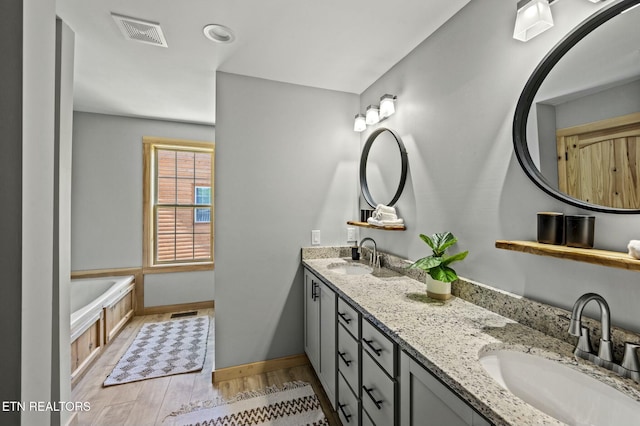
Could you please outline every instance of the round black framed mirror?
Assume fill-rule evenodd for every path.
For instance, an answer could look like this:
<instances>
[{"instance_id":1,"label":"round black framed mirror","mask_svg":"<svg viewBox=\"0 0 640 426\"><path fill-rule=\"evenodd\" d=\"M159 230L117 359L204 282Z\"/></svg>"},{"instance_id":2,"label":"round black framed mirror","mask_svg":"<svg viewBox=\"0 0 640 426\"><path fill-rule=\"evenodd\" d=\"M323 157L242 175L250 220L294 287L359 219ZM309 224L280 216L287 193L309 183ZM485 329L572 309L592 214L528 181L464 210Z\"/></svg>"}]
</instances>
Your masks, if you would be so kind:
<instances>
[{"instance_id":1,"label":"round black framed mirror","mask_svg":"<svg viewBox=\"0 0 640 426\"><path fill-rule=\"evenodd\" d=\"M581 147L596 146L593 138L583 144L575 142L580 139L568 139L561 144L560 138L570 130L597 125L608 120L614 120L640 113L639 105L629 106L632 110L626 110L600 102L596 108L600 114L604 109L611 115L602 117L592 111L579 118L577 112L569 112L559 119L554 108L552 123L541 124L540 117L549 114L544 108L580 102L583 111L588 102L594 103L595 94L609 92L609 99L615 98L613 93L630 93L629 87L640 88L640 61L637 57L640 34L636 27L640 22L640 8L630 10L640 4L640 0L619 0L591 16L569 34L551 50L537 67L527 82L517 103L513 124L513 141L516 157L527 176L546 193L573 206L595 211L626 214L640 212L640 197L638 192L628 195L619 186L621 181L630 180L622 174L639 175L640 166L625 160L628 173L613 158L632 157L640 138L629 147L632 142L624 142L625 146L602 147L597 156L589 157L588 150ZM567 177L566 172L575 166L562 163L575 158L583 163L583 172ZM592 187L592 193L571 187L576 180ZM589 165L604 172L592 172ZM636 204L625 199L638 199ZM608 99L603 95L598 99ZM555 167L555 172L547 173ZM571 182L568 188L566 182Z\"/></svg>"},{"instance_id":2,"label":"round black framed mirror","mask_svg":"<svg viewBox=\"0 0 640 426\"><path fill-rule=\"evenodd\" d=\"M407 153L401 138L395 131L387 128L378 128L368 137L362 152L360 162L360 184L363 196L367 203L372 207L382 204L389 206L393 206L401 196L406 180L408 166Z\"/></svg>"}]
</instances>

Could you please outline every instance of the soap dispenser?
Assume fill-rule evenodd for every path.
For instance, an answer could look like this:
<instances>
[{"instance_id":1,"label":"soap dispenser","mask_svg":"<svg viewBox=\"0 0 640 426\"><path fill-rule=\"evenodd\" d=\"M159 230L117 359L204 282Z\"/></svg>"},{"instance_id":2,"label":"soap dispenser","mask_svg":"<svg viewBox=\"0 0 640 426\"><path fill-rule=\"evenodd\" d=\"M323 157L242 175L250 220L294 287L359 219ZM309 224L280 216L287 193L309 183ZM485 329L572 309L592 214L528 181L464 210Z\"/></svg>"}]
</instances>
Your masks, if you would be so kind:
<instances>
[{"instance_id":1,"label":"soap dispenser","mask_svg":"<svg viewBox=\"0 0 640 426\"><path fill-rule=\"evenodd\" d=\"M356 260L356 261L360 259L359 246L358 248L357 240L356 243L351 249L351 256L352 260Z\"/></svg>"}]
</instances>

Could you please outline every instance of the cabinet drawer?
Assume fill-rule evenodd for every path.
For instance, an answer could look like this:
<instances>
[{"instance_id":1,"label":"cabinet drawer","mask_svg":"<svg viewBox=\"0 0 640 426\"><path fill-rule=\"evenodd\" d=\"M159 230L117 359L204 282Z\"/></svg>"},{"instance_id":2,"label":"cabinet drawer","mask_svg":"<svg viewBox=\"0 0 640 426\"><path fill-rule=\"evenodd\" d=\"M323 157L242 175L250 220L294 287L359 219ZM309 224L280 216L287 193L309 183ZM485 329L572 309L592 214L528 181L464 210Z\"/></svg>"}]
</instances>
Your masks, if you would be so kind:
<instances>
[{"instance_id":1,"label":"cabinet drawer","mask_svg":"<svg viewBox=\"0 0 640 426\"><path fill-rule=\"evenodd\" d=\"M338 369L342 374L353 391L357 393L360 387L358 378L359 366L359 356L358 343L345 329L342 325L338 325Z\"/></svg>"},{"instance_id":2,"label":"cabinet drawer","mask_svg":"<svg viewBox=\"0 0 640 426\"><path fill-rule=\"evenodd\" d=\"M359 315L357 311L353 308L346 302L340 298L338 300L338 306L337 313L339 322L344 325L347 330L357 339L360 337L359 332Z\"/></svg>"},{"instance_id":3,"label":"cabinet drawer","mask_svg":"<svg viewBox=\"0 0 640 426\"><path fill-rule=\"evenodd\" d=\"M395 377L394 361L395 359L395 344L390 340L380 331L367 321L363 321L362 328L362 346L385 370L390 377Z\"/></svg>"},{"instance_id":4,"label":"cabinet drawer","mask_svg":"<svg viewBox=\"0 0 640 426\"><path fill-rule=\"evenodd\" d=\"M359 422L359 407L358 400L345 380L342 374L338 373L338 402L337 411L343 426L350 425L358 426Z\"/></svg>"},{"instance_id":5,"label":"cabinet drawer","mask_svg":"<svg viewBox=\"0 0 640 426\"><path fill-rule=\"evenodd\" d=\"M385 372L374 362L368 353L363 353L362 360L362 394L361 398L363 407L369 415L374 423L379 426L395 425L395 382L385 374Z\"/></svg>"},{"instance_id":6,"label":"cabinet drawer","mask_svg":"<svg viewBox=\"0 0 640 426\"><path fill-rule=\"evenodd\" d=\"M420 363L416 361L403 351L400 360L400 384L399 413L401 426L427 426L432 425L463 426L471 425L478 426L487 426L491 425L478 414L452 391L438 380Z\"/></svg>"},{"instance_id":7,"label":"cabinet drawer","mask_svg":"<svg viewBox=\"0 0 640 426\"><path fill-rule=\"evenodd\" d=\"M369 416L368 416L366 412L362 412L362 416L361 414L362 420L362 426L376 426L371 420Z\"/></svg>"}]
</instances>

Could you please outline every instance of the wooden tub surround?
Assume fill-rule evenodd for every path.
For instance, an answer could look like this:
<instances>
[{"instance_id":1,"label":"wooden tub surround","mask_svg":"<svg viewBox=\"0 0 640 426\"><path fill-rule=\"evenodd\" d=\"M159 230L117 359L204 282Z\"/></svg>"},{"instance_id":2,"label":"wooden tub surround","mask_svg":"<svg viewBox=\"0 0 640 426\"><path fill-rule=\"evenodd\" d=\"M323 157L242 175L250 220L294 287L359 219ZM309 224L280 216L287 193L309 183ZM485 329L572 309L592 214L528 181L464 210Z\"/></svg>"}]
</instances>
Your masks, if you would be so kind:
<instances>
[{"instance_id":1,"label":"wooden tub surround","mask_svg":"<svg viewBox=\"0 0 640 426\"><path fill-rule=\"evenodd\" d=\"M104 314L104 341L107 345L127 323L134 316L135 296L135 280L125 294L119 299L106 308L103 308Z\"/></svg>"},{"instance_id":2,"label":"wooden tub surround","mask_svg":"<svg viewBox=\"0 0 640 426\"><path fill-rule=\"evenodd\" d=\"M71 383L73 387L77 382L86 372L100 354L104 346L104 338L103 313L101 312L98 319L86 330L82 334L76 338L72 335L71 352Z\"/></svg>"},{"instance_id":3,"label":"wooden tub surround","mask_svg":"<svg viewBox=\"0 0 640 426\"><path fill-rule=\"evenodd\" d=\"M142 267L133 267L131 268L120 268L104 269L88 270L72 271L71 275L71 279L93 278L110 277L133 275L135 278L136 290L135 305L134 307L136 315L144 315L144 277Z\"/></svg>"},{"instance_id":4,"label":"wooden tub surround","mask_svg":"<svg viewBox=\"0 0 640 426\"><path fill-rule=\"evenodd\" d=\"M71 335L71 383L73 387L85 374L104 349L126 325L134 317L136 305L136 282L135 278L120 295L118 298L107 306L102 308L89 327L78 336ZM84 273L81 278L92 278Z\"/></svg>"}]
</instances>

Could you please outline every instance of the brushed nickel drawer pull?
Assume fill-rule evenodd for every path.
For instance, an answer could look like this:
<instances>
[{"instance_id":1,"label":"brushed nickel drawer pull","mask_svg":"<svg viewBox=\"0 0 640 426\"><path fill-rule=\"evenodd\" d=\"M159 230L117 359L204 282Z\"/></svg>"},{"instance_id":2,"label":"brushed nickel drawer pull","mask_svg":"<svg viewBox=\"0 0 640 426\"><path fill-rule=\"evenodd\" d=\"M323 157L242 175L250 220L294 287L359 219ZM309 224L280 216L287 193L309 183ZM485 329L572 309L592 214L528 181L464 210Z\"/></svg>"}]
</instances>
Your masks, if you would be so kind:
<instances>
[{"instance_id":1,"label":"brushed nickel drawer pull","mask_svg":"<svg viewBox=\"0 0 640 426\"><path fill-rule=\"evenodd\" d=\"M364 384L362 387L363 389L367 394L373 402L378 409L382 409L381 403L384 401L375 399L371 392L373 389L374 388L368 389Z\"/></svg>"},{"instance_id":2,"label":"brushed nickel drawer pull","mask_svg":"<svg viewBox=\"0 0 640 426\"><path fill-rule=\"evenodd\" d=\"M381 356L382 349L378 348L376 348L372 345L373 341L374 340L368 340L364 338L363 339L364 343L372 350L374 351L377 356Z\"/></svg>"}]
</instances>

